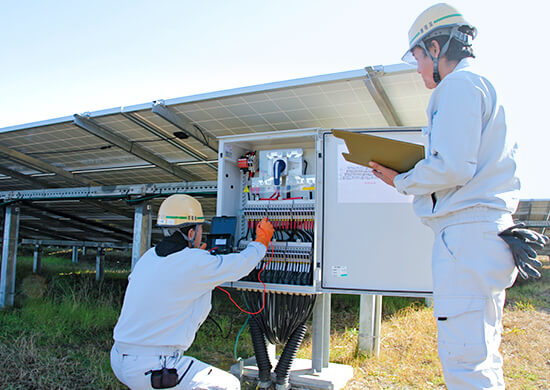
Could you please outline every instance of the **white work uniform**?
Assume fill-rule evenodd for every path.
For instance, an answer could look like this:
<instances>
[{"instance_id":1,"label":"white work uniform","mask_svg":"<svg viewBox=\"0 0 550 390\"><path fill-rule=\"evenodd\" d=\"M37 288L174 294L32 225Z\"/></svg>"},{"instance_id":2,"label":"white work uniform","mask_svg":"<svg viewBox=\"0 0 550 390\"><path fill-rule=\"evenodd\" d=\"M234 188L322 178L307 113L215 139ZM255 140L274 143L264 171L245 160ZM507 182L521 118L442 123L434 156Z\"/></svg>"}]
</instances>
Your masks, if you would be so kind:
<instances>
[{"instance_id":1,"label":"white work uniform","mask_svg":"<svg viewBox=\"0 0 550 390\"><path fill-rule=\"evenodd\" d=\"M239 279L249 273L265 255L267 247L257 242L252 242L240 253L215 256L204 250L187 248L163 257L157 255L154 248L150 249L140 258L130 276L120 316L114 331L115 343L111 352L111 365L118 379L132 389L151 389L150 376L144 374L148 371L160 369L164 366L177 369L179 375L186 374L176 389L240 389L239 380L227 372L218 369L183 354L191 345L200 326L207 317L211 307L211 290L225 282Z\"/></svg>"},{"instance_id":2,"label":"white work uniform","mask_svg":"<svg viewBox=\"0 0 550 390\"><path fill-rule=\"evenodd\" d=\"M504 111L491 84L484 78L472 72L469 60L463 59L450 74L446 76L434 90L427 109L428 125L425 133L429 141L427 157L419 162L413 169L396 177L393 184L400 193L414 195L414 209L423 222L434 230L435 238L432 259L432 270L434 294L434 315L438 320L438 348L447 386L450 390L467 389L504 389L502 359L499 350L505 289L513 284L517 274L511 253L506 244L497 234L513 224L511 215L517 207L519 185L514 158L516 144L510 141L505 122Z\"/></svg>"}]
</instances>

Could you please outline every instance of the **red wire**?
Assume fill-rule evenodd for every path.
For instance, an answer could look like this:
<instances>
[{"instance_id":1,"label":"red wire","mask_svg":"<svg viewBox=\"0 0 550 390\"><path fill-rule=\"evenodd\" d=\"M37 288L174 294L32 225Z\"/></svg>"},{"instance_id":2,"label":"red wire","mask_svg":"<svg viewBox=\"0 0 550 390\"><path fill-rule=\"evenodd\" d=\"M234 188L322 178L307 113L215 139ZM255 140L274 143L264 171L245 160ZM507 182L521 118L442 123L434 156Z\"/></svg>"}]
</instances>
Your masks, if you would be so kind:
<instances>
[{"instance_id":1,"label":"red wire","mask_svg":"<svg viewBox=\"0 0 550 390\"><path fill-rule=\"evenodd\" d=\"M229 292L221 287L217 286L217 288L226 293L233 304L240 310L245 313L250 315L254 315L258 314L264 310L265 304L266 285L265 284L260 278L261 274L270 262L272 261L273 257L273 246L270 241L271 251L271 256L268 262L264 264L264 265L258 274L258 281L263 285L262 302L262 306L258 311L253 313L245 310L243 309L234 301Z\"/></svg>"},{"instance_id":2,"label":"red wire","mask_svg":"<svg viewBox=\"0 0 550 390\"><path fill-rule=\"evenodd\" d=\"M269 197L267 198L260 198L260 200L278 200L280 197L280 192L281 191L277 190ZM296 197L294 198L286 198L289 199L303 199L303 197Z\"/></svg>"}]
</instances>

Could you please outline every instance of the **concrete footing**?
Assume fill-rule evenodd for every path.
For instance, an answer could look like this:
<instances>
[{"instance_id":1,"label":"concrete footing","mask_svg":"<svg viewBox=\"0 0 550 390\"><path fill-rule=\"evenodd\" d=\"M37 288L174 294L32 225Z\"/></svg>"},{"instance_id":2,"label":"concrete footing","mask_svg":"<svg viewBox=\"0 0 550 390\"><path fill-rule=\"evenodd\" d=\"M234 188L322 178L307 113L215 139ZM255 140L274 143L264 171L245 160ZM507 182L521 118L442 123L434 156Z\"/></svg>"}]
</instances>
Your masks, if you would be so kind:
<instances>
[{"instance_id":1,"label":"concrete footing","mask_svg":"<svg viewBox=\"0 0 550 390\"><path fill-rule=\"evenodd\" d=\"M307 359L295 359L292 364L290 376L290 384L292 389L331 390L336 390L344 388L346 384L353 376L353 368L348 365L334 363L330 363L320 371L314 371L312 367L312 361ZM243 377L255 380L258 380L258 369L256 365L255 357L251 357L240 363L234 364L231 368L230 372L238 377ZM272 372L272 380L275 384L275 374Z\"/></svg>"}]
</instances>

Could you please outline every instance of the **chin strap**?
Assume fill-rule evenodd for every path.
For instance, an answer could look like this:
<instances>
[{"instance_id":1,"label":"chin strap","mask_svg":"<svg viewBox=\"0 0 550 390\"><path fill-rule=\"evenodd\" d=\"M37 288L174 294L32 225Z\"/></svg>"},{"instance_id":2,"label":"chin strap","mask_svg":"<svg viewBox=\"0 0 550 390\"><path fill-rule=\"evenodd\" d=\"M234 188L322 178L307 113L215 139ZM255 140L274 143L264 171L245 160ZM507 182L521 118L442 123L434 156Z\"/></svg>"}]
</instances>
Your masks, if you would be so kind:
<instances>
[{"instance_id":1,"label":"chin strap","mask_svg":"<svg viewBox=\"0 0 550 390\"><path fill-rule=\"evenodd\" d=\"M445 43L441 49L438 58L434 57L425 46L424 41L420 41L419 44L423 49L428 56L432 59L433 63L433 78L435 83L438 84L441 82L441 76L439 70L439 60L447 51L449 47L451 40L454 38L463 44L468 46L468 34L459 31L459 27L454 26L450 31L448 40ZM425 38L426 40L431 38Z\"/></svg>"},{"instance_id":2,"label":"chin strap","mask_svg":"<svg viewBox=\"0 0 550 390\"><path fill-rule=\"evenodd\" d=\"M187 241L188 245L191 246L192 244L192 240L184 233L179 229L178 228L177 233L178 233L182 236L185 241Z\"/></svg>"},{"instance_id":3,"label":"chin strap","mask_svg":"<svg viewBox=\"0 0 550 390\"><path fill-rule=\"evenodd\" d=\"M182 229L178 229L177 231L187 242L189 247L193 249L193 245L194 239L190 239L188 235L187 235L180 230ZM198 229L199 225L195 225L194 228L195 234L197 234Z\"/></svg>"},{"instance_id":4,"label":"chin strap","mask_svg":"<svg viewBox=\"0 0 550 390\"><path fill-rule=\"evenodd\" d=\"M441 78L438 67L439 58L434 58L432 55L433 65L433 79L436 84L439 84L441 80Z\"/></svg>"}]
</instances>

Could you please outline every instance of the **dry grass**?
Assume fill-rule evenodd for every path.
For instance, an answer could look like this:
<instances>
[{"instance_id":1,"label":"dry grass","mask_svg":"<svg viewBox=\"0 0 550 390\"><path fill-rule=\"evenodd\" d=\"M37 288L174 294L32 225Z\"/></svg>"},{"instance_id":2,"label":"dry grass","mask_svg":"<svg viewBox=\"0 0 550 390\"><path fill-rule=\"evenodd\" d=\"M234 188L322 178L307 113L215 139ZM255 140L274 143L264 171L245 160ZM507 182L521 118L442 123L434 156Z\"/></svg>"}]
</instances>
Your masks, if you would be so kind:
<instances>
[{"instance_id":1,"label":"dry grass","mask_svg":"<svg viewBox=\"0 0 550 390\"><path fill-rule=\"evenodd\" d=\"M0 389L123 389L122 385L115 379L110 369L108 355L111 343L112 328L116 320L126 282L124 275L108 272L104 283L97 285L92 276L83 268L67 274L65 264L52 263L53 269L47 279L47 290L43 289L43 279L25 277L29 270L19 266L22 294L36 296L36 300L22 299L18 308L0 313L0 368L3 372ZM436 328L431 309L403 298L384 298L381 350L379 358L365 356L357 351L358 296L333 296L332 307L331 361L354 366L354 376L345 389L445 389L436 346ZM502 349L507 389L550 389L550 267L546 260L543 279L533 282L520 282L509 291L509 304L505 310ZM215 294L213 315L218 324L208 320L201 328L190 354L200 359L226 369L232 364L233 346L237 331L245 319L224 298ZM253 354L250 338L245 330L238 345L238 356L248 357ZM311 358L311 339L307 338L297 357Z\"/></svg>"},{"instance_id":2,"label":"dry grass","mask_svg":"<svg viewBox=\"0 0 550 390\"><path fill-rule=\"evenodd\" d=\"M443 381L436 348L436 328L430 309L420 308L416 305L404 309L383 321L382 328L381 351L379 358L367 356L357 352L357 346L358 332L356 328L346 328L342 331L333 331L331 335L331 361L354 366L354 378L347 384L346 389L416 389L423 388L427 389L444 388ZM307 356L311 353L311 340L304 342L304 350L300 352Z\"/></svg>"},{"instance_id":3,"label":"dry grass","mask_svg":"<svg viewBox=\"0 0 550 390\"><path fill-rule=\"evenodd\" d=\"M504 369L509 389L550 389L550 314L542 311L530 310L515 310L506 311L504 321L503 343L501 349L504 356Z\"/></svg>"},{"instance_id":4,"label":"dry grass","mask_svg":"<svg viewBox=\"0 0 550 390\"><path fill-rule=\"evenodd\" d=\"M348 301L347 305L333 305L330 361L354 366L354 376L344 389L446 389L437 352L436 325L432 310L416 303L384 318L382 325L381 353L378 358L363 355L357 350L358 336L358 314L355 306ZM508 291L508 299L504 314L501 352L504 358L504 371L507 389L535 390L550 389L550 265L547 258L543 258L542 278L535 281L518 281L515 286ZM311 340L307 339L299 352L299 357L307 358L311 357Z\"/></svg>"},{"instance_id":5,"label":"dry grass","mask_svg":"<svg viewBox=\"0 0 550 390\"><path fill-rule=\"evenodd\" d=\"M363 356L356 353L357 341L353 331L334 332L331 337L331 352L340 352L340 359L330 359L354 366L354 378L347 384L346 389L445 389L441 367L437 355L436 326L431 309L410 307L403 310L382 323L382 333L381 352L379 358ZM550 315L542 311L530 310L521 310L513 308L505 310L503 340L501 350L505 359L504 371L508 389L550 389Z\"/></svg>"},{"instance_id":6,"label":"dry grass","mask_svg":"<svg viewBox=\"0 0 550 390\"><path fill-rule=\"evenodd\" d=\"M349 327L357 322L357 315L348 311L333 318L333 331L331 335L331 361L348 364L354 367L354 377L347 385L345 389L446 389L437 353L436 325L432 309L417 305L411 305L384 319L382 325L381 353L378 358L365 356L357 351L357 328ZM501 350L504 357L504 373L508 389L550 389L550 265L547 258L543 260L543 277L536 281L519 281L509 292L509 297L503 320L503 339ZM311 353L311 345L309 340L301 353L306 356Z\"/></svg>"},{"instance_id":7,"label":"dry grass","mask_svg":"<svg viewBox=\"0 0 550 390\"><path fill-rule=\"evenodd\" d=\"M377 388L420 388L419 384L423 384L423 388L429 389L441 387L443 382L436 349L436 328L429 309L412 307L403 310L383 323L381 349L379 359L362 356L357 356L352 363L356 368L354 379L348 384L347 388L356 389L368 387Z\"/></svg>"},{"instance_id":8,"label":"dry grass","mask_svg":"<svg viewBox=\"0 0 550 390\"><path fill-rule=\"evenodd\" d=\"M113 382L110 367L106 364L103 354L96 352L105 349L104 345L93 348L81 348L76 345L53 348L49 345L45 345L36 337L24 335L16 338L10 343L0 343L0 368L2 375L0 382L2 389L114 389L121 387Z\"/></svg>"}]
</instances>

